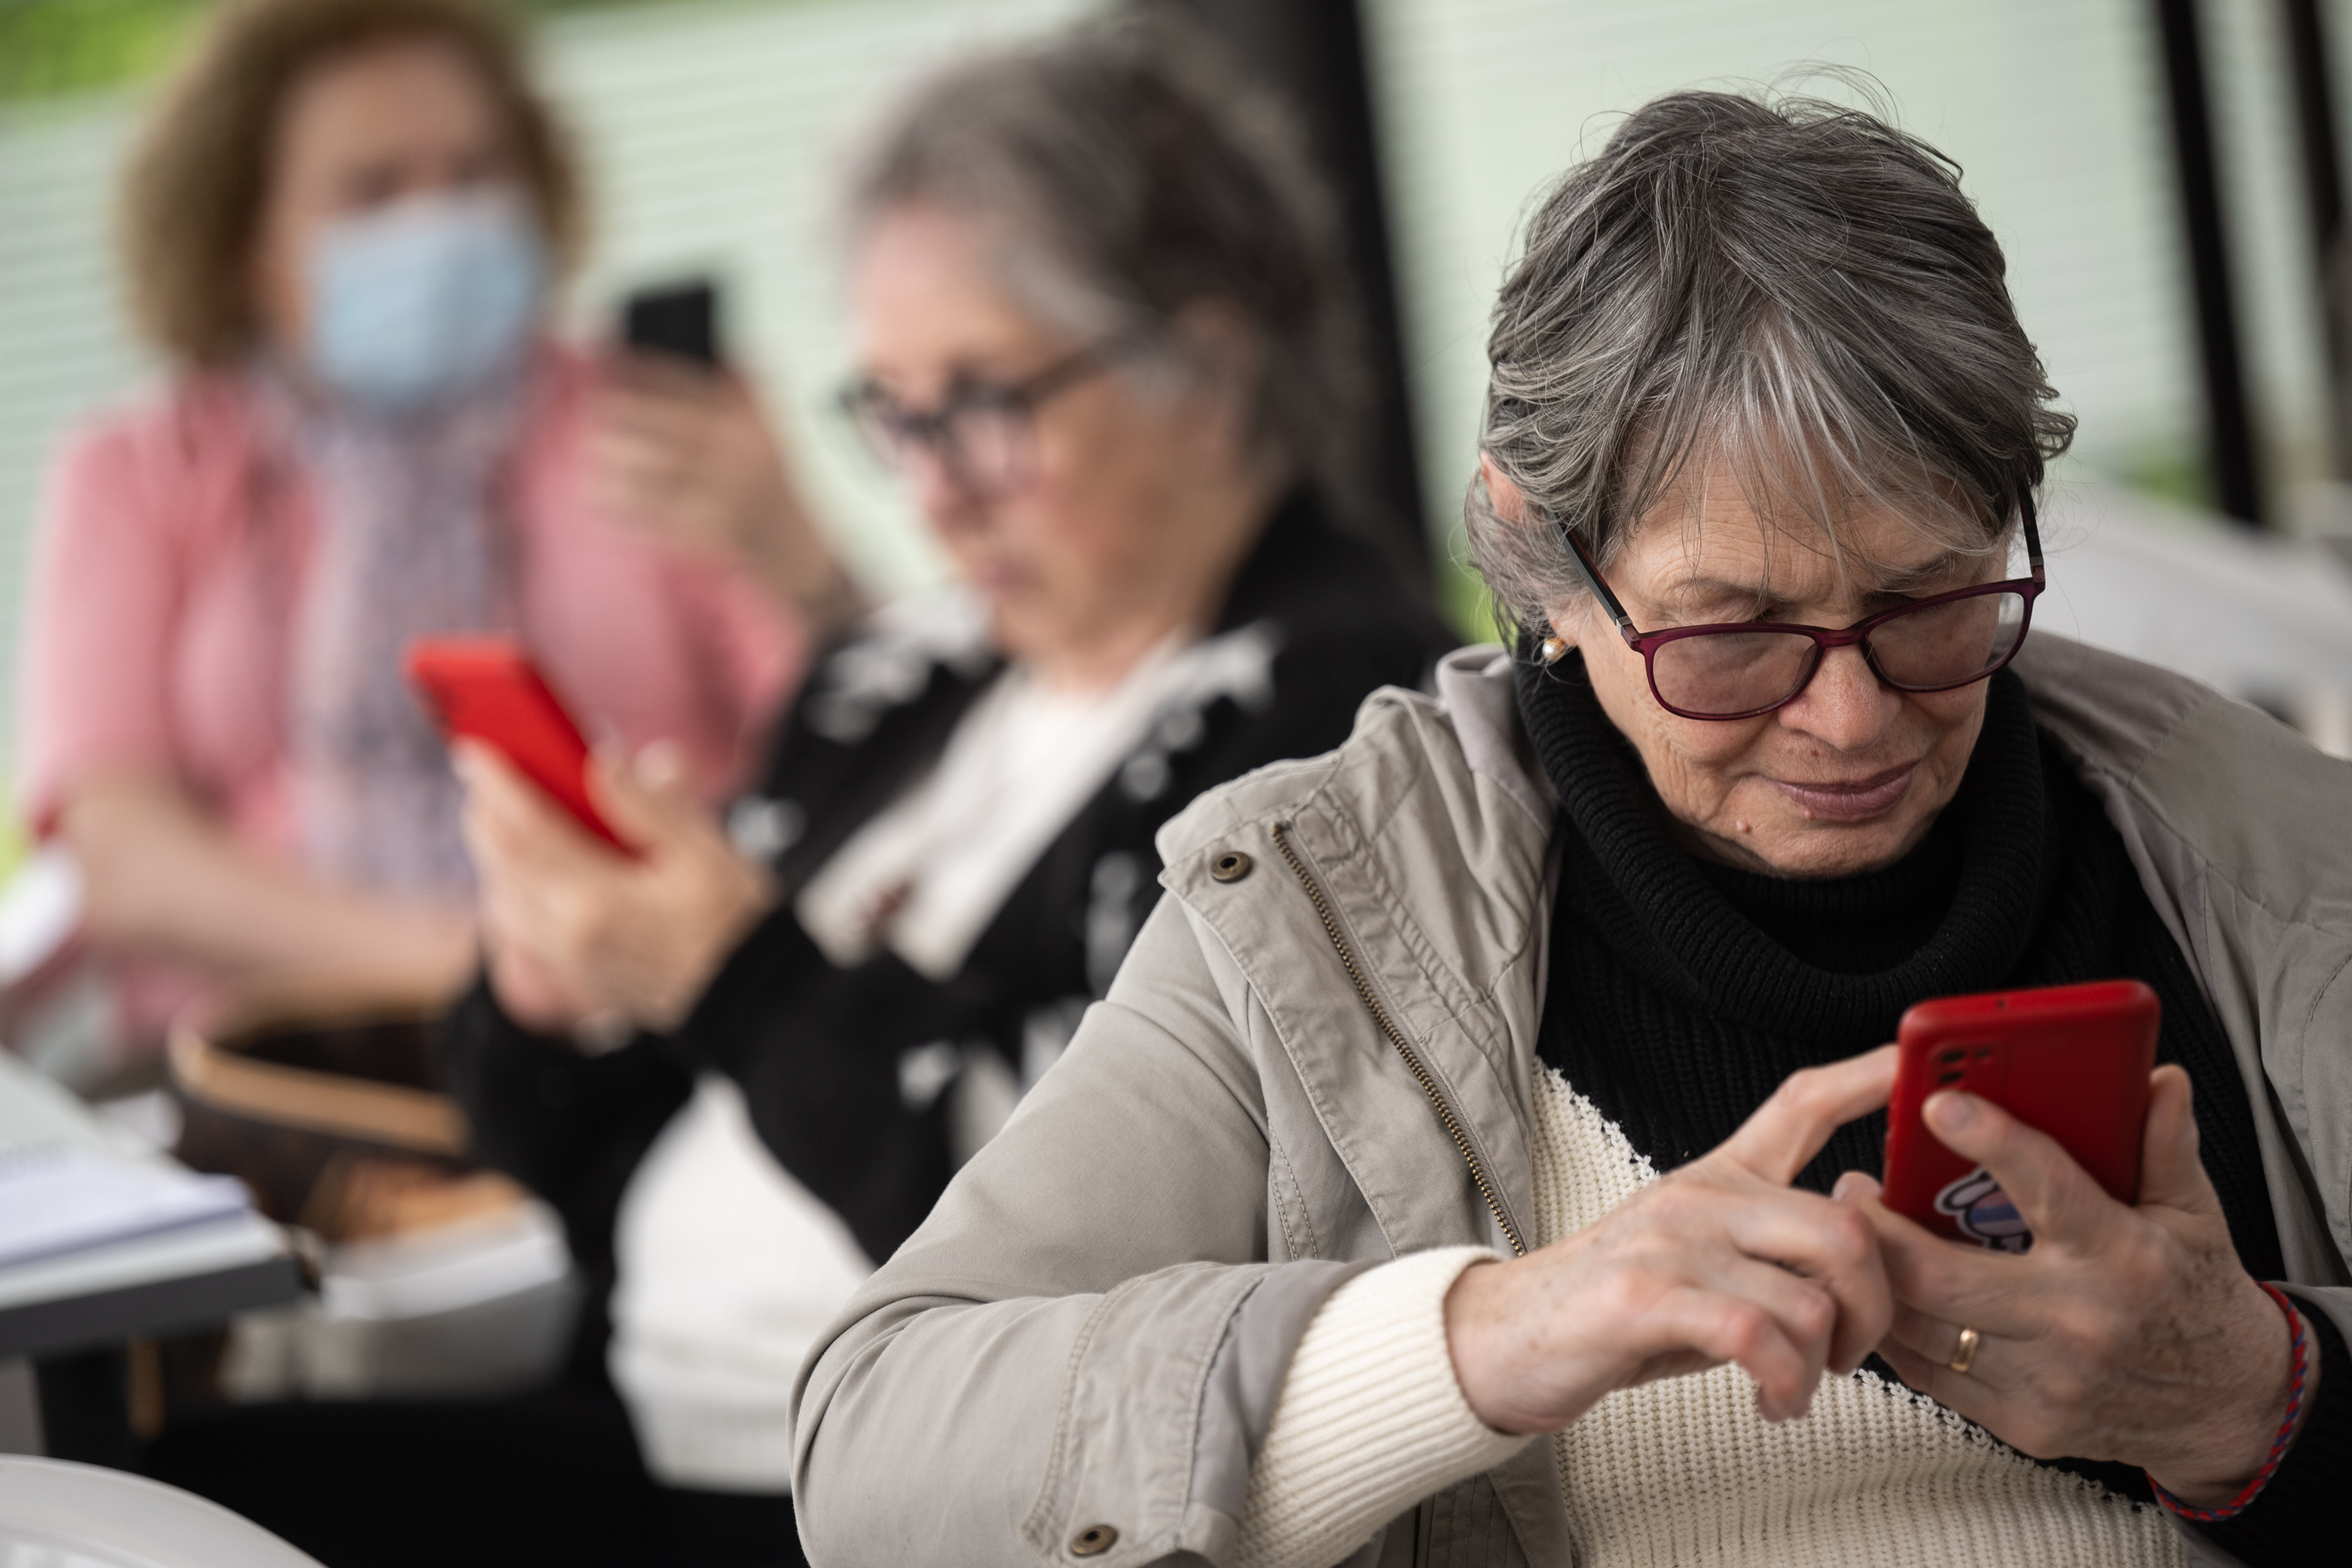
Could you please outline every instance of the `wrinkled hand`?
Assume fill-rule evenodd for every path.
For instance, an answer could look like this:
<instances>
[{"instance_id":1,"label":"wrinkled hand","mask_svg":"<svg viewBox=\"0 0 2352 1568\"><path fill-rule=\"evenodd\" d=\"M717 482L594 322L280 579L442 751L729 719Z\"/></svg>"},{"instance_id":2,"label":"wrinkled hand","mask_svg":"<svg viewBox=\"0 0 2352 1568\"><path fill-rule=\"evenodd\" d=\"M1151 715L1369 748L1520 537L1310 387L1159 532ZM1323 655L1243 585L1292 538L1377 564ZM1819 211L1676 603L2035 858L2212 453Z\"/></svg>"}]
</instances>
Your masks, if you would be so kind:
<instances>
[{"instance_id":1,"label":"wrinkled hand","mask_svg":"<svg viewBox=\"0 0 2352 1568\"><path fill-rule=\"evenodd\" d=\"M544 1030L619 1019L641 1028L665 1032L677 1027L731 950L773 903L766 872L744 860L690 793L675 747L649 746L632 767L610 752L598 753L589 784L599 812L639 853L633 859L593 839L491 748L467 743L457 748L457 767L467 786L466 830L481 884L482 915L493 987L516 1020Z\"/></svg>"},{"instance_id":2,"label":"wrinkled hand","mask_svg":"<svg viewBox=\"0 0 2352 1568\"><path fill-rule=\"evenodd\" d=\"M1517 1433L1563 1429L1610 1392L1735 1362L1757 1382L1759 1411L1771 1421L1803 1415L1825 1368L1849 1373L1885 1335L1894 1307L1873 1228L1854 1208L1788 1186L1839 1126L1886 1104L1895 1068L1894 1047L1791 1076L1724 1145L1653 1184L1596 1224L1523 1258L1466 1269L1446 1300L1447 1331L1458 1381L1474 1411L1496 1430Z\"/></svg>"},{"instance_id":3,"label":"wrinkled hand","mask_svg":"<svg viewBox=\"0 0 2352 1568\"><path fill-rule=\"evenodd\" d=\"M680 548L742 560L821 634L862 607L862 600L824 536L803 508L781 448L754 390L736 373L672 363L656 354L618 355L599 389L588 448L589 485L593 500L610 514L652 531Z\"/></svg>"},{"instance_id":4,"label":"wrinkled hand","mask_svg":"<svg viewBox=\"0 0 2352 1568\"><path fill-rule=\"evenodd\" d=\"M2228 1500L2261 1467L2285 1408L2291 1371L2290 1339L2282 1312L2239 1264L2217 1195L2200 1161L2189 1078L2178 1066L2157 1068L2144 1136L2139 1205L2118 1205L2056 1142L1979 1097L1948 1090L1927 1100L1927 1126L1943 1143L1991 1172L2032 1229L2033 1244L2024 1255L1998 1253L1942 1239L1882 1206L1878 1182L1857 1172L1842 1176L1837 1194L1874 1222L1899 1307L1882 1353L1906 1381L2030 1455L2116 1460L2144 1467L2173 1494L2197 1506ZM1977 1329L1980 1342L1968 1374L1948 1370L1962 1325Z\"/></svg>"}]
</instances>

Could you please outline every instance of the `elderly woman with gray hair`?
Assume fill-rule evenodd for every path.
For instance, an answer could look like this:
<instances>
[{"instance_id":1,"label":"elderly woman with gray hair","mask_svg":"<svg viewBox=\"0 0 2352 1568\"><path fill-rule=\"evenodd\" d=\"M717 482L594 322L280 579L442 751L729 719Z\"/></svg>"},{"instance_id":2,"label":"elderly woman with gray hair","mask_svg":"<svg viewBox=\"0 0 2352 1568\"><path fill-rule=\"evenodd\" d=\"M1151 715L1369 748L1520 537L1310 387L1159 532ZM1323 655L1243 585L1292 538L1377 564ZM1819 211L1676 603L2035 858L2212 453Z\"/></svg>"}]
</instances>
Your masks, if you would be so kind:
<instances>
[{"instance_id":1,"label":"elderly woman with gray hair","mask_svg":"<svg viewBox=\"0 0 2352 1568\"><path fill-rule=\"evenodd\" d=\"M2286 1562L2333 1540L2352 1426L2345 1238L2351 1237L2352 779L2278 724L2178 678L2026 629L2044 577L2033 496L2071 432L2006 293L2001 253L1940 154L1871 115L1812 102L1685 92L1642 109L1543 203L1498 305L1473 546L1522 644L1450 657L1433 697L1383 693L1339 751L1215 791L1161 832L1165 899L1061 1062L839 1321L803 1379L796 1477L812 1553L828 1564L1213 1562L1221 1565ZM1966 1093L1929 1100L1935 1134L2000 1177L2036 1236L2022 1257L1945 1243L1883 1208L1874 1179L1898 1015L1932 995L2126 975L2165 1004L2137 1205L2115 1203L2050 1140Z\"/></svg>"}]
</instances>

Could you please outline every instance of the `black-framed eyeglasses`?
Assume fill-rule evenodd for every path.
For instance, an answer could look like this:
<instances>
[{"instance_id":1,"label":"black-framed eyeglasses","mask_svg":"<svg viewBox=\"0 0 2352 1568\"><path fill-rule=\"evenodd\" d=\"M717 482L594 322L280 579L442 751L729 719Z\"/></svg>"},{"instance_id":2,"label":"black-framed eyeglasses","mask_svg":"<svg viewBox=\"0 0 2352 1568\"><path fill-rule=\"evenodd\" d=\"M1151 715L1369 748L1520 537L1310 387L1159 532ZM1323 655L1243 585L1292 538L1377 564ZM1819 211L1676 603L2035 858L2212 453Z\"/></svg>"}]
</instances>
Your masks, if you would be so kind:
<instances>
[{"instance_id":1,"label":"black-framed eyeglasses","mask_svg":"<svg viewBox=\"0 0 2352 1568\"><path fill-rule=\"evenodd\" d=\"M1586 583L1629 646L1643 656L1653 695L1667 711L1693 720L1728 721L1757 717L1787 705L1805 689L1830 649L1857 645L1875 678L1893 689L1922 693L1955 689L1990 678L2013 658L2027 635L2033 603L2046 585L2042 548L2031 496L2020 496L2022 528L2031 576L1971 586L1908 602L1840 629L1767 622L1702 625L1641 633L1610 588L1581 540L1548 509L1545 515L1563 536Z\"/></svg>"},{"instance_id":2,"label":"black-framed eyeglasses","mask_svg":"<svg viewBox=\"0 0 2352 1568\"><path fill-rule=\"evenodd\" d=\"M879 460L892 468L905 468L919 452L929 452L959 485L986 498L1007 496L1026 485L1034 471L1035 412L1048 401L1107 369L1119 350L1115 340L1080 349L1017 381L959 380L932 410L911 409L871 379L856 382L842 392L839 404Z\"/></svg>"}]
</instances>

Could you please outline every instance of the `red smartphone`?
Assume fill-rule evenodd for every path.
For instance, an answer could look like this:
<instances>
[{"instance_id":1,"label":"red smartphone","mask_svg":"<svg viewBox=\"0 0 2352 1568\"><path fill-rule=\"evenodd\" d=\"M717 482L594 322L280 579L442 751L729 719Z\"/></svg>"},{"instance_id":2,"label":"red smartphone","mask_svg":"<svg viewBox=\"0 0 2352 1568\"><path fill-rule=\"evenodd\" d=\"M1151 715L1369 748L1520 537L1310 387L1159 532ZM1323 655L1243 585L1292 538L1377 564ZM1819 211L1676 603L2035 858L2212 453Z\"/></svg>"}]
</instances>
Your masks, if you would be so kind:
<instances>
[{"instance_id":1,"label":"red smartphone","mask_svg":"<svg viewBox=\"0 0 2352 1568\"><path fill-rule=\"evenodd\" d=\"M408 647L405 668L446 736L476 740L495 747L523 774L561 805L591 834L625 853L634 853L594 809L585 778L591 752L579 728L522 647L509 637L456 637L419 639Z\"/></svg>"},{"instance_id":2,"label":"red smartphone","mask_svg":"<svg viewBox=\"0 0 2352 1568\"><path fill-rule=\"evenodd\" d=\"M2001 1251L2023 1252L2032 1240L2028 1225L1989 1172L1945 1145L1926 1128L1921 1110L1928 1097L1948 1088L1979 1095L2055 1140L2119 1203L2137 1202L2144 1125L2160 1020L2160 1000L2139 981L2122 980L1936 999L1915 1005L1903 1016L1898 1031L1899 1063L1889 1111L1883 1199L1887 1207L1945 1237Z\"/></svg>"}]
</instances>

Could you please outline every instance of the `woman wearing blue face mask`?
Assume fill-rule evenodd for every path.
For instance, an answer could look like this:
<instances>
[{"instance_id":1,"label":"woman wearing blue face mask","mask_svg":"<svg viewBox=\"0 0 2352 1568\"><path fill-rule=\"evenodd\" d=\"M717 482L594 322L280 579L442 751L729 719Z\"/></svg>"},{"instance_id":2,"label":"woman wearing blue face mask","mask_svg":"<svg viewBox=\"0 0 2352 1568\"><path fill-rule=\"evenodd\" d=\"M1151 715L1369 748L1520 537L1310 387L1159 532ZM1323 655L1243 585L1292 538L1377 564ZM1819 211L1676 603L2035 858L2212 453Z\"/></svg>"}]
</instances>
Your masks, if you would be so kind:
<instances>
[{"instance_id":1,"label":"woman wearing blue face mask","mask_svg":"<svg viewBox=\"0 0 2352 1568\"><path fill-rule=\"evenodd\" d=\"M562 140L502 26L464 0L251 0L222 13L133 162L125 214L131 293L147 331L178 369L161 397L82 432L60 459L43 527L31 608L19 803L81 871L86 935L124 962L123 1044L148 1037L193 982L296 967L332 968L373 985L453 992L474 962L469 874L444 749L401 679L400 652L413 637L478 630L519 634L583 717L629 742L676 742L710 799L730 791L800 668L806 635L856 599L803 517L750 394L725 377L679 390L552 344L544 331L551 292L580 245L580 198ZM665 465L694 468L696 486L660 482Z\"/></svg>"}]
</instances>

